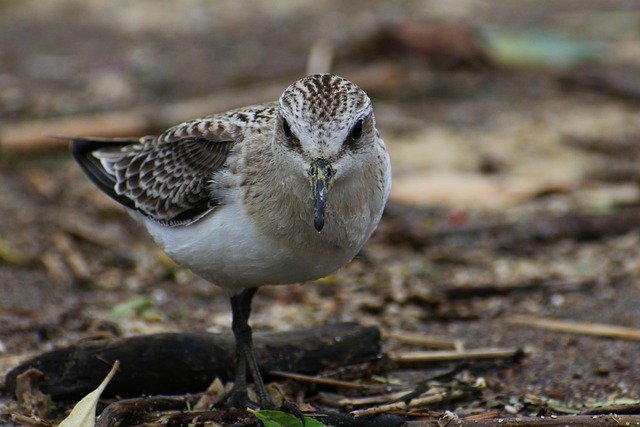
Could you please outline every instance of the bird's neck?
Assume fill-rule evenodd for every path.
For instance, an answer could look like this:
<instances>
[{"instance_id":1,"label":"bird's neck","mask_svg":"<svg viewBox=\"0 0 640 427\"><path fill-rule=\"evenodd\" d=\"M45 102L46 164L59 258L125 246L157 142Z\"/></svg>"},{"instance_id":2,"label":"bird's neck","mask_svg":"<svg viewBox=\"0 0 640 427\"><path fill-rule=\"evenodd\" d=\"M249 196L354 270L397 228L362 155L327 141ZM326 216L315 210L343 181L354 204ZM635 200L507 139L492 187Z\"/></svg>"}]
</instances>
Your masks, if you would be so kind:
<instances>
[{"instance_id":1,"label":"bird's neck","mask_svg":"<svg viewBox=\"0 0 640 427\"><path fill-rule=\"evenodd\" d=\"M319 234L314 227L314 219L312 189L304 169L290 160L283 151L269 144L265 144L259 153L252 153L247 159L244 191L243 196L245 205L249 214L256 219L256 224L268 234L295 247L305 248L311 245L326 246L328 250L359 245L363 231L359 229L366 226L357 217L359 208L355 205L356 200L349 200L350 190L343 185L337 185L329 191L325 226Z\"/></svg>"}]
</instances>

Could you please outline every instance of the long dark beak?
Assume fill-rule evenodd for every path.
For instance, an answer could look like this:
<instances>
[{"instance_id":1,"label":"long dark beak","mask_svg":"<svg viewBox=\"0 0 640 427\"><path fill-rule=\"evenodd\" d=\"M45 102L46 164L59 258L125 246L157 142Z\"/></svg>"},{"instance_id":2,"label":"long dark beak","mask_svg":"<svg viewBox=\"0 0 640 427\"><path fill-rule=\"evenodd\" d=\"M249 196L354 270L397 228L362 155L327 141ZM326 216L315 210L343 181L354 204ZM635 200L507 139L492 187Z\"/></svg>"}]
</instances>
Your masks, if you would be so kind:
<instances>
[{"instance_id":1,"label":"long dark beak","mask_svg":"<svg viewBox=\"0 0 640 427\"><path fill-rule=\"evenodd\" d=\"M329 162L324 159L317 159L311 163L310 168L308 172L310 179L313 194L314 204L314 227L319 233L323 228L325 220L325 210L328 192L334 172L334 171Z\"/></svg>"}]
</instances>

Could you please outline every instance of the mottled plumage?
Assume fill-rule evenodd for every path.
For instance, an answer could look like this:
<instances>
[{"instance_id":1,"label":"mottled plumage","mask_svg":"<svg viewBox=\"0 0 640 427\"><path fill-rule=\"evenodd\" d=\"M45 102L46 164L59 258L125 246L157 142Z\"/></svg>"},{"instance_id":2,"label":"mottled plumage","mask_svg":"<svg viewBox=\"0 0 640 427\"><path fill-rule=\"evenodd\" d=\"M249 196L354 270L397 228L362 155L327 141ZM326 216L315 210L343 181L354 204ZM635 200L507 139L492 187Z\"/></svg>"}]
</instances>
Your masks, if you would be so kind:
<instances>
[{"instance_id":1,"label":"mottled plumage","mask_svg":"<svg viewBox=\"0 0 640 427\"><path fill-rule=\"evenodd\" d=\"M274 116L275 102L228 112L188 121L169 129L158 137L147 136L133 140L104 140L76 138L72 146L73 152L80 164L101 189L123 205L138 211L147 217L166 225L186 225L198 220L219 205L219 200L212 196L208 188L208 182L215 173L222 170L233 147L243 140L243 131L248 125L261 127Z\"/></svg>"},{"instance_id":2,"label":"mottled plumage","mask_svg":"<svg viewBox=\"0 0 640 427\"><path fill-rule=\"evenodd\" d=\"M99 188L126 207L147 229L156 241L172 258L206 279L224 288L231 297L238 351L238 369L232 401L238 404L246 403L245 372L248 366L258 389L261 405L268 406L270 402L261 380L251 348L250 330L247 324L252 296L259 285L284 284L314 279L332 273L354 257L377 226L390 191L391 173L388 155L376 128L370 98L354 84L335 75L317 74L297 81L284 91L278 102L256 105L185 122L169 129L158 137L114 141L83 138L72 139L72 152L83 169Z\"/></svg>"}]
</instances>

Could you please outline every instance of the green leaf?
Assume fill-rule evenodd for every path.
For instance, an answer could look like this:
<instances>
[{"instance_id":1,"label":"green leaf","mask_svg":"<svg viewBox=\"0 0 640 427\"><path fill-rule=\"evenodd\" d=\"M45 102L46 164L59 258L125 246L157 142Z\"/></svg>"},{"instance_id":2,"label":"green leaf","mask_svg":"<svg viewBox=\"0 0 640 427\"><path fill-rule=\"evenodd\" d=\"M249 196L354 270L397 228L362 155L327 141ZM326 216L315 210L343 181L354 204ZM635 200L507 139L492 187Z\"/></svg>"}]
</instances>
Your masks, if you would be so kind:
<instances>
[{"instance_id":1,"label":"green leaf","mask_svg":"<svg viewBox=\"0 0 640 427\"><path fill-rule=\"evenodd\" d=\"M305 421L305 427L329 427L317 420L309 417L304 417Z\"/></svg>"},{"instance_id":2,"label":"green leaf","mask_svg":"<svg viewBox=\"0 0 640 427\"><path fill-rule=\"evenodd\" d=\"M518 33L508 32L492 29L486 29L483 33L484 46L488 54L496 64L506 67L527 68L561 68L589 62L595 62L602 59L603 53L602 45L596 41L583 39L569 35L540 30L523 31Z\"/></svg>"},{"instance_id":3,"label":"green leaf","mask_svg":"<svg viewBox=\"0 0 640 427\"><path fill-rule=\"evenodd\" d=\"M150 297L144 296L134 296L118 304L111 308L110 313L115 317L127 317L140 314L151 307L152 307L152 302Z\"/></svg>"},{"instance_id":4,"label":"green leaf","mask_svg":"<svg viewBox=\"0 0 640 427\"><path fill-rule=\"evenodd\" d=\"M29 261L26 256L15 249L7 239L0 238L0 261L6 262L10 264L19 265L26 265Z\"/></svg>"},{"instance_id":5,"label":"green leaf","mask_svg":"<svg viewBox=\"0 0 640 427\"><path fill-rule=\"evenodd\" d=\"M321 422L309 417L304 417L304 426L301 420L296 416L285 412L274 410L260 410L256 411L249 409L247 410L257 417L262 422L265 427L327 427Z\"/></svg>"}]
</instances>

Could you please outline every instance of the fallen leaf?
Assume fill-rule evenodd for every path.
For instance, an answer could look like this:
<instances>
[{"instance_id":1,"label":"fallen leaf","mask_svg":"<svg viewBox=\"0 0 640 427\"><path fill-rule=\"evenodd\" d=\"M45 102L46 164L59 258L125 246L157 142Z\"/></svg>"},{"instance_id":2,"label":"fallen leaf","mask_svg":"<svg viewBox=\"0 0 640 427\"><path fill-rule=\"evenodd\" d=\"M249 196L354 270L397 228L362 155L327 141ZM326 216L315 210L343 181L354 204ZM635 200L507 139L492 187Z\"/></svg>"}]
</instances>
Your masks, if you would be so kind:
<instances>
[{"instance_id":1,"label":"fallen leaf","mask_svg":"<svg viewBox=\"0 0 640 427\"><path fill-rule=\"evenodd\" d=\"M209 408L221 399L224 395L230 391L230 382L227 388L217 376L203 395L194 406L193 411L206 410Z\"/></svg>"},{"instance_id":2,"label":"fallen leaf","mask_svg":"<svg viewBox=\"0 0 640 427\"><path fill-rule=\"evenodd\" d=\"M33 411L41 418L45 418L48 411L48 401L46 396L40 389L40 381L44 378L44 374L39 370L31 368L16 377L16 397L21 406L30 412Z\"/></svg>"},{"instance_id":3,"label":"fallen leaf","mask_svg":"<svg viewBox=\"0 0 640 427\"><path fill-rule=\"evenodd\" d=\"M603 45L596 41L573 37L567 34L554 33L547 30L525 31L519 33L505 32L497 30L485 29L483 33L484 44L489 57L497 64L507 67L542 68L556 68L567 67L579 64L598 61L603 57Z\"/></svg>"},{"instance_id":4,"label":"fallen leaf","mask_svg":"<svg viewBox=\"0 0 640 427\"><path fill-rule=\"evenodd\" d=\"M77 403L67 418L66 418L60 423L58 427L94 427L96 418L95 413L97 404L100 396L117 371L119 366L119 361L115 361L114 365L99 387L87 395Z\"/></svg>"}]
</instances>

